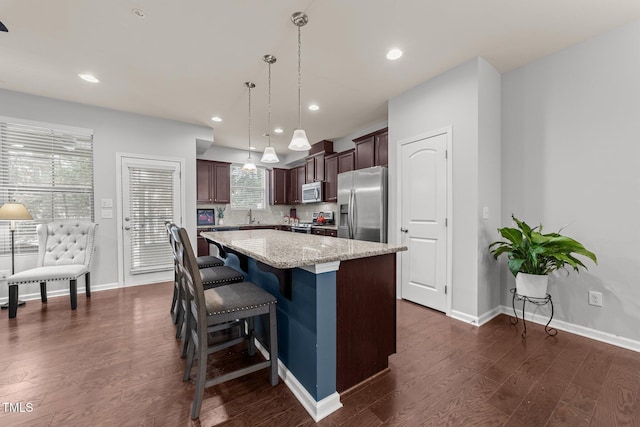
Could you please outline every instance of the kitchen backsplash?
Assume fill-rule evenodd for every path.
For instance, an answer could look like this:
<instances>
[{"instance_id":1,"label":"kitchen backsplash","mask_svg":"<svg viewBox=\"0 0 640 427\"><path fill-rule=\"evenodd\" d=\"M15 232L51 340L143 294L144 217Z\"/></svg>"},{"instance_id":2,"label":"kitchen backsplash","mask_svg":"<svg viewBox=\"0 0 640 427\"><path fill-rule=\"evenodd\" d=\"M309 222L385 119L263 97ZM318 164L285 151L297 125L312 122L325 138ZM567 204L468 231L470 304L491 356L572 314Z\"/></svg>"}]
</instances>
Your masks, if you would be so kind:
<instances>
[{"instance_id":1,"label":"kitchen backsplash","mask_svg":"<svg viewBox=\"0 0 640 427\"><path fill-rule=\"evenodd\" d=\"M284 205L269 205L263 210L252 210L252 214L255 220L254 224L282 224L285 215L289 217L290 211L293 207L296 211L296 215L300 222L312 222L312 212L318 212L333 211L337 218L337 203L312 203L310 204L288 206ZM243 225L249 223L248 210L231 210L230 205L204 204L197 204L198 208L216 208L216 224L219 224L219 219L217 215L217 209L221 207L225 208L224 213L224 225Z\"/></svg>"}]
</instances>

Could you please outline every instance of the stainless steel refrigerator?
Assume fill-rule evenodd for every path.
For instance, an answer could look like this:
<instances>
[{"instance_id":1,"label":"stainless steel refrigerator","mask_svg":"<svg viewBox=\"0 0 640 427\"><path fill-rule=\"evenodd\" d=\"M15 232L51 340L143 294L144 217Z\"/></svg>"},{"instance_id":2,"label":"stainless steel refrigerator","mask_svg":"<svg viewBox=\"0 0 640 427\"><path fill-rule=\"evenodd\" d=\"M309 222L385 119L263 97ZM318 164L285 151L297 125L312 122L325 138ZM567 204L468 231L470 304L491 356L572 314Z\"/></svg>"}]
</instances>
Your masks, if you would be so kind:
<instances>
[{"instance_id":1,"label":"stainless steel refrigerator","mask_svg":"<svg viewBox=\"0 0 640 427\"><path fill-rule=\"evenodd\" d=\"M353 239L387 243L387 167L375 167L342 173L338 175L338 209L339 213L338 226L338 237Z\"/></svg>"}]
</instances>

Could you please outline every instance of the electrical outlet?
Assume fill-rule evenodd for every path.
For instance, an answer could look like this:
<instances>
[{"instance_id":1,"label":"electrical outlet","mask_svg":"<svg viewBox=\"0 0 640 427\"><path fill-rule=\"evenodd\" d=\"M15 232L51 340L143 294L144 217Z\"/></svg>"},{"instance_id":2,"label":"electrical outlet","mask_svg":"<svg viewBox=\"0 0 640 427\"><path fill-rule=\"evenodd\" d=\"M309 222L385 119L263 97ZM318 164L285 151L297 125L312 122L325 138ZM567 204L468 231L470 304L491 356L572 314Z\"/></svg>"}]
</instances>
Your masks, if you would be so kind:
<instances>
[{"instance_id":1,"label":"electrical outlet","mask_svg":"<svg viewBox=\"0 0 640 427\"><path fill-rule=\"evenodd\" d=\"M589 305L597 306L602 307L603 305L603 300L602 293L600 292L593 291L589 291L588 296L589 294Z\"/></svg>"}]
</instances>

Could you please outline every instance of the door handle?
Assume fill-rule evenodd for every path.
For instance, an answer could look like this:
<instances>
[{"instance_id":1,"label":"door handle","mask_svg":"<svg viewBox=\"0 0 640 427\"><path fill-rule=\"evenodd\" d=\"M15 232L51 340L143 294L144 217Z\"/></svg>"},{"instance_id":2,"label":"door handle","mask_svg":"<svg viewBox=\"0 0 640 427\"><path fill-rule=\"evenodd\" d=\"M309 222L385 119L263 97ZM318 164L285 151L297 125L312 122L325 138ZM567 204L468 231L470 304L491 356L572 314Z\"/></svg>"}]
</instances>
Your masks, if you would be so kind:
<instances>
[{"instance_id":1,"label":"door handle","mask_svg":"<svg viewBox=\"0 0 640 427\"><path fill-rule=\"evenodd\" d=\"M125 226L124 229L126 230L130 230L131 227L129 226Z\"/></svg>"},{"instance_id":2,"label":"door handle","mask_svg":"<svg viewBox=\"0 0 640 427\"><path fill-rule=\"evenodd\" d=\"M409 230L405 228L401 227L400 231L404 233L408 233Z\"/></svg>"}]
</instances>

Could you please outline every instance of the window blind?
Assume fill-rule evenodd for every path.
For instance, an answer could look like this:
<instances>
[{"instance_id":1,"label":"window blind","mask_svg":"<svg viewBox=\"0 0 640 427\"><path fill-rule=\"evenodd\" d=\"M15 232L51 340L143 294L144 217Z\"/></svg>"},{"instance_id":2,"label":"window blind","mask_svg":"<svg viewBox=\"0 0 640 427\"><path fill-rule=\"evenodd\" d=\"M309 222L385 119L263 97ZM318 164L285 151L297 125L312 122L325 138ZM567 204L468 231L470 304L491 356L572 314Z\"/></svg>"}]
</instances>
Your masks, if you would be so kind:
<instances>
[{"instance_id":1,"label":"window blind","mask_svg":"<svg viewBox=\"0 0 640 427\"><path fill-rule=\"evenodd\" d=\"M93 134L78 131L17 123L0 120L0 182L2 186L0 196L1 202L16 202L24 204L33 217L33 221L17 222L15 248L16 254L37 252L38 247L36 232L36 225L57 220L76 219L93 221L94 209L93 178ZM0 252L10 253L9 222L0 222Z\"/></svg>"},{"instance_id":2,"label":"window blind","mask_svg":"<svg viewBox=\"0 0 640 427\"><path fill-rule=\"evenodd\" d=\"M242 170L242 165L232 164L230 168L231 172L231 209L265 209L266 201L266 169L258 167L256 171L248 172Z\"/></svg>"},{"instance_id":3,"label":"window blind","mask_svg":"<svg viewBox=\"0 0 640 427\"><path fill-rule=\"evenodd\" d=\"M129 204L130 220L131 274L141 274L156 271L169 270L173 268L173 257L166 230L165 223L174 219L174 171L163 169L153 169L134 167L129 167Z\"/></svg>"}]
</instances>

